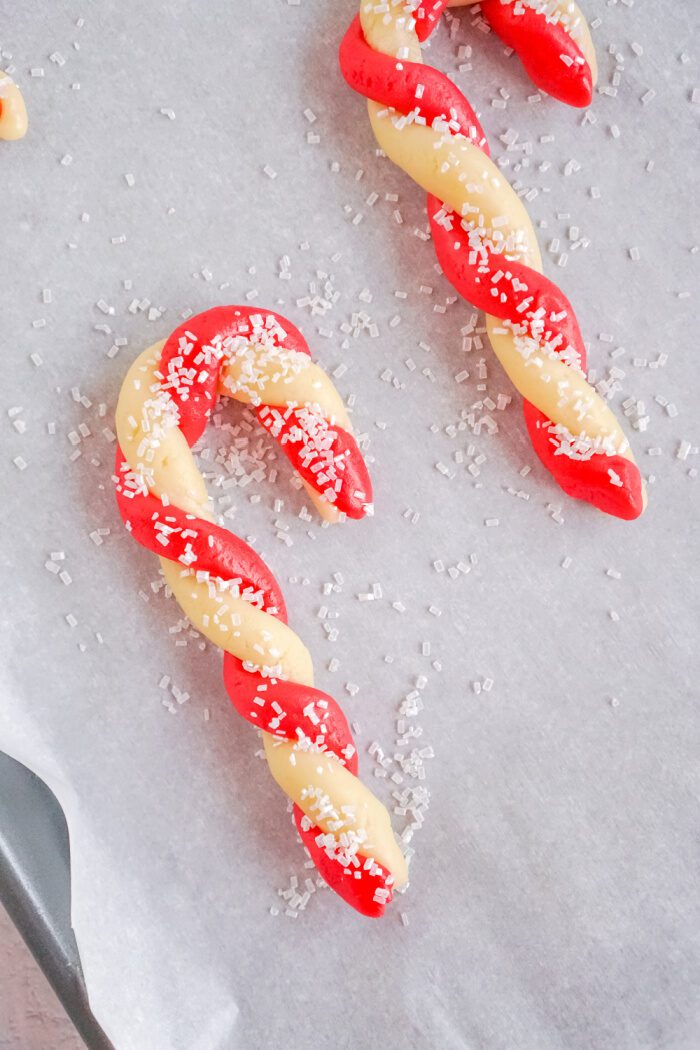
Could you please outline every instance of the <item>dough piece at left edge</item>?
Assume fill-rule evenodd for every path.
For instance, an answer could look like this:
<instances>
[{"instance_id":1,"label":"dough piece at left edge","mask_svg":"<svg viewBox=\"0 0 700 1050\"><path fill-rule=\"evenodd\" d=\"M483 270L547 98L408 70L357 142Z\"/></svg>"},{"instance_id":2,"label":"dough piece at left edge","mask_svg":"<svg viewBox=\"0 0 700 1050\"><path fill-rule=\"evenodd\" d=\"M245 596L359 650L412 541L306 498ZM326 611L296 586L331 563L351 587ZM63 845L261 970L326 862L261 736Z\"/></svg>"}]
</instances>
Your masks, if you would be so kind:
<instances>
[{"instance_id":1,"label":"dough piece at left edge","mask_svg":"<svg viewBox=\"0 0 700 1050\"><path fill-rule=\"evenodd\" d=\"M26 133L28 125L27 111L21 91L8 74L0 71L0 140L17 140L22 138Z\"/></svg>"}]
</instances>

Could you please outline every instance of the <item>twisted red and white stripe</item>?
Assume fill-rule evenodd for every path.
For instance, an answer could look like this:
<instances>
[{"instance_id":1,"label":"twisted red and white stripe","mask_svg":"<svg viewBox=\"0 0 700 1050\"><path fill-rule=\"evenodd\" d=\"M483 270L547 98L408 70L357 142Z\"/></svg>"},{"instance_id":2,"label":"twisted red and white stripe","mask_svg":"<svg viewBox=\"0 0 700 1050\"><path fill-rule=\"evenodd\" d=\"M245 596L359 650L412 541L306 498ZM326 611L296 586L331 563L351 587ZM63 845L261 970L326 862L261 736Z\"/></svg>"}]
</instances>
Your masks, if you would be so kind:
<instances>
[{"instance_id":1,"label":"twisted red and white stripe","mask_svg":"<svg viewBox=\"0 0 700 1050\"><path fill-rule=\"evenodd\" d=\"M224 680L232 702L241 715L263 732L266 757L273 775L294 802L294 820L304 844L327 883L360 913L378 917L406 876L404 859L393 835L386 810L357 779L357 751L345 717L334 699L314 687L310 657L299 638L288 628L284 597L269 568L252 548L213 521L203 484L190 450L201 435L221 391L253 405L258 418L299 473L318 506L359 519L371 505L371 484L361 451L349 430L342 403L329 380L310 360L308 348L299 330L276 314L239 306L214 308L191 319L136 361L124 381L117 410L116 492L119 509L127 528L138 542L160 556L167 582L193 624L206 636L225 649Z\"/></svg>"},{"instance_id":2,"label":"twisted red and white stripe","mask_svg":"<svg viewBox=\"0 0 700 1050\"><path fill-rule=\"evenodd\" d=\"M586 352L573 309L561 290L544 276L537 240L525 208L490 159L484 132L466 98L444 74L422 63L420 43L432 33L447 0L427 0L409 5L402 0L362 0L359 16L354 20L340 46L340 66L348 85L366 97L372 128L382 150L428 192L428 212L437 256L446 275L462 296L486 312L487 329L496 354L525 400L525 416L529 435L539 458L569 495L588 501L605 512L624 519L637 518L646 505L643 481L624 434L607 404L586 381ZM535 81L566 101L589 98L593 74L564 23L551 15L552 4L531 0L486 0L481 10L507 42L517 49Z\"/></svg>"}]
</instances>

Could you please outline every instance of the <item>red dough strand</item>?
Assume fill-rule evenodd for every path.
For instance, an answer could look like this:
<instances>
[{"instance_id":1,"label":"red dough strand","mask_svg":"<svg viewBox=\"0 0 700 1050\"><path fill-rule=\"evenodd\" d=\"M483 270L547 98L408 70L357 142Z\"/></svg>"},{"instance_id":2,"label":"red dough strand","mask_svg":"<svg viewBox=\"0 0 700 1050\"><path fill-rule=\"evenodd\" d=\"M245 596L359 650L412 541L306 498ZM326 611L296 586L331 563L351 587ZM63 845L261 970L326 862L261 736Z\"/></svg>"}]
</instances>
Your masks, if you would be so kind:
<instances>
[{"instance_id":1,"label":"red dough strand","mask_svg":"<svg viewBox=\"0 0 700 1050\"><path fill-rule=\"evenodd\" d=\"M121 516L135 540L153 553L181 563L184 567L193 563L199 571L224 580L237 580L241 595L261 608L286 622L286 607L281 591L264 562L250 546L227 530L194 515L189 514L172 504L164 505L158 497L128 487L128 469L121 450L118 446L115 467L118 480L116 495Z\"/></svg>"},{"instance_id":2,"label":"red dough strand","mask_svg":"<svg viewBox=\"0 0 700 1050\"><path fill-rule=\"evenodd\" d=\"M371 48L363 35L359 16L356 16L341 43L339 55L341 70L349 86L360 94L376 102L393 107L406 115L417 108L429 125L439 118L449 123L450 129L472 139L478 145L488 151L485 137L475 113L467 100L446 75L432 67L404 60L399 63L394 59ZM423 92L419 102L416 91L422 84Z\"/></svg>"}]
</instances>

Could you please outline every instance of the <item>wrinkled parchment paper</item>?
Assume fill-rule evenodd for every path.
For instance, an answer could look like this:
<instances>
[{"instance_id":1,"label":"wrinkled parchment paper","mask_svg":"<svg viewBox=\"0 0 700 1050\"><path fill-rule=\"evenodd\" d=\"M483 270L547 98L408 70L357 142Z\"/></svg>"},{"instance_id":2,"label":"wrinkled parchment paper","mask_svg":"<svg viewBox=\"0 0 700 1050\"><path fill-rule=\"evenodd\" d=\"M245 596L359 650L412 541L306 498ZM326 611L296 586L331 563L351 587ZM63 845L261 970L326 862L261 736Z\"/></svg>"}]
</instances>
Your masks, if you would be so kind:
<instances>
[{"instance_id":1,"label":"wrinkled parchment paper","mask_svg":"<svg viewBox=\"0 0 700 1050\"><path fill-rule=\"evenodd\" d=\"M15 68L31 115L27 140L2 147L2 425L4 613L0 745L44 777L64 806L70 830L74 923L93 1010L119 1050L366 1047L617 1050L698 1046L697 722L697 266L696 151L698 65L690 32L695 5L585 5L597 28L602 87L588 120L536 94L517 62L462 13L452 35L444 24L426 58L452 75L475 104L508 177L530 195L548 269L576 305L597 380L611 379L643 472L654 477L645 519L628 526L568 501L539 467L526 438L517 396L505 410L472 407L512 391L486 343L480 348L470 311L435 270L421 192L375 152L363 104L341 82L335 52L353 2L45 3L1 4L3 64ZM250 727L235 717L222 687L220 654L193 637L159 587L157 562L120 528L111 488L113 407L126 366L143 347L166 336L186 311L237 300L275 307L302 326L317 360L332 372L368 442L377 501L374 519L329 530L299 516L305 504L284 462L269 463L269 443L234 405L221 414L237 431L210 431L203 464L229 526L255 543L283 584L292 623L312 651L319 685L336 695L357 725L363 775L383 798L410 810L394 819L399 833L414 823L411 887L380 924L359 919L328 891L316 890L296 918L294 883L312 877ZM417 735L404 739L397 728L400 704L414 693L407 723Z\"/></svg>"}]
</instances>

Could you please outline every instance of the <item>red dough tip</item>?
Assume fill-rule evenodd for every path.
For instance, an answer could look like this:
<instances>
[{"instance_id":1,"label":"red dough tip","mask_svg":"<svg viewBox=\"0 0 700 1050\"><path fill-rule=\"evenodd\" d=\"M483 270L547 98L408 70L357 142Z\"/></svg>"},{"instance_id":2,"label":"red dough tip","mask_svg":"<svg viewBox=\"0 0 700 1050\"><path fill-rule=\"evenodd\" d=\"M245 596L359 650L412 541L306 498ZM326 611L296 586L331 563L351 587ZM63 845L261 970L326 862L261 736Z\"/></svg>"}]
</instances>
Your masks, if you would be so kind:
<instances>
[{"instance_id":1,"label":"red dough tip","mask_svg":"<svg viewBox=\"0 0 700 1050\"><path fill-rule=\"evenodd\" d=\"M295 807L294 818L302 841L323 878L332 889L357 911L370 918L380 918L393 898L393 878L387 870L373 860L358 853L354 854L349 851L338 850L334 843L333 836L326 836L305 817L299 808Z\"/></svg>"},{"instance_id":2,"label":"red dough tip","mask_svg":"<svg viewBox=\"0 0 700 1050\"><path fill-rule=\"evenodd\" d=\"M634 520L641 516L645 508L645 497L643 481L637 465L622 455L610 455L604 452L596 452L587 459L573 458L561 452L561 443L553 432L551 422L531 404L525 401L524 409L525 420L532 445L541 462L553 475L567 495L591 504L604 513L625 520Z\"/></svg>"},{"instance_id":3,"label":"red dough tip","mask_svg":"<svg viewBox=\"0 0 700 1050\"><path fill-rule=\"evenodd\" d=\"M354 437L341 427L331 423L311 409L262 405L256 409L258 420L277 442L300 476L310 485L325 496L338 511L354 519L362 519L372 506L372 485L364 458Z\"/></svg>"},{"instance_id":4,"label":"red dough tip","mask_svg":"<svg viewBox=\"0 0 700 1050\"><path fill-rule=\"evenodd\" d=\"M552 22L546 11L527 6L523 3L498 0L482 0L481 13L503 42L517 53L529 76L538 87L558 100L575 107L586 107L592 102L593 80L591 68L582 51L572 36L560 22Z\"/></svg>"},{"instance_id":5,"label":"red dough tip","mask_svg":"<svg viewBox=\"0 0 700 1050\"><path fill-rule=\"evenodd\" d=\"M437 28L440 18L448 4L448 0L422 0L414 14L417 34L420 42L424 42L432 33Z\"/></svg>"}]
</instances>

